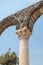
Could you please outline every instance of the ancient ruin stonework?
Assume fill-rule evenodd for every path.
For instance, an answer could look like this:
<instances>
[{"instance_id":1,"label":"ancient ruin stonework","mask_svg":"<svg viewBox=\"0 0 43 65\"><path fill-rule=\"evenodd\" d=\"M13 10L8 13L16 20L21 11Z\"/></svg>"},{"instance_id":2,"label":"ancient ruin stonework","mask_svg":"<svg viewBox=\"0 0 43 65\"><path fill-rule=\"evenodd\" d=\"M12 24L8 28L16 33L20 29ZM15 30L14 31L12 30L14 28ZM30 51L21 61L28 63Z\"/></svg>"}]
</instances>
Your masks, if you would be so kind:
<instances>
[{"instance_id":1,"label":"ancient ruin stonework","mask_svg":"<svg viewBox=\"0 0 43 65\"><path fill-rule=\"evenodd\" d=\"M16 29L19 29L24 27L27 26L28 30L29 28L31 32L33 28L33 26L35 22L43 13L43 1L40 1L30 6L19 11L14 14L11 15L7 17L0 22L0 34L7 28L10 26L16 25Z\"/></svg>"},{"instance_id":2,"label":"ancient ruin stonework","mask_svg":"<svg viewBox=\"0 0 43 65\"><path fill-rule=\"evenodd\" d=\"M20 42L20 52L19 61L19 65L30 65L29 62L29 58L28 49L29 51L28 46L28 42L29 38L32 33L32 31L34 24L39 17L43 14L43 1L40 1L30 6L19 11L14 14L11 15L7 17L0 22L0 36L4 30L11 26L16 25L16 34L18 35Z\"/></svg>"}]
</instances>

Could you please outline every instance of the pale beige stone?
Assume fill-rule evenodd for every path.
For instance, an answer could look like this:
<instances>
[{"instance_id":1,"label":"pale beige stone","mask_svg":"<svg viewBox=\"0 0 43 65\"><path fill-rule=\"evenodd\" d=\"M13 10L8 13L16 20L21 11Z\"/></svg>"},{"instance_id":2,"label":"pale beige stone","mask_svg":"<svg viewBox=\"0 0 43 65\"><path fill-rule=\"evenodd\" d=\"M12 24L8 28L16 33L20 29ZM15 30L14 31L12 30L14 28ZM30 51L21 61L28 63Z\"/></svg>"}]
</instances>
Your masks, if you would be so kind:
<instances>
[{"instance_id":1,"label":"pale beige stone","mask_svg":"<svg viewBox=\"0 0 43 65\"><path fill-rule=\"evenodd\" d=\"M19 65L29 65L29 53L28 50L29 52L28 45L28 40L31 34L31 33L28 28L27 30L27 27L23 27L25 28L22 28L16 31L17 35L18 34L20 41L20 50L19 61Z\"/></svg>"}]
</instances>

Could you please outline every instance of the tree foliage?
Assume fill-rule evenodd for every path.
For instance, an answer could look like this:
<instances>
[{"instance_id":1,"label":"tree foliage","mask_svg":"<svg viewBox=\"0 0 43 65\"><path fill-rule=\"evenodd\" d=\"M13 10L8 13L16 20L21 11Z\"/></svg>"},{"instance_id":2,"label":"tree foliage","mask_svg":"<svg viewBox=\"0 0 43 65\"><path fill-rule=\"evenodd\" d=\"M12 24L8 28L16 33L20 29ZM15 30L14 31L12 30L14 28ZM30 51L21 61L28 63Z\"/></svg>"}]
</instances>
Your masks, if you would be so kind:
<instances>
[{"instance_id":1,"label":"tree foliage","mask_svg":"<svg viewBox=\"0 0 43 65\"><path fill-rule=\"evenodd\" d=\"M19 61L18 63L19 60L15 52L13 52L11 53L9 49L6 53L0 56L0 64L3 65L19 65Z\"/></svg>"}]
</instances>

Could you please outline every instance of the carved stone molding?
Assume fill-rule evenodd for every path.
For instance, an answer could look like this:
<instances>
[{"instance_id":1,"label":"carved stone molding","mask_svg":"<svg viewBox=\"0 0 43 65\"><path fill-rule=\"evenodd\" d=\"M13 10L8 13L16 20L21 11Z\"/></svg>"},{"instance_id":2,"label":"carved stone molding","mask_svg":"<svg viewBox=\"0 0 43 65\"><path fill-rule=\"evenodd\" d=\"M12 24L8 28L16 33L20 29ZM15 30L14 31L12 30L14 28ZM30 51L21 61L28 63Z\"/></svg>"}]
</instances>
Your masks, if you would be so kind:
<instances>
[{"instance_id":1,"label":"carved stone molding","mask_svg":"<svg viewBox=\"0 0 43 65\"><path fill-rule=\"evenodd\" d=\"M16 34L18 35L19 39L23 38L28 39L32 33L33 32L29 32L31 31L25 26L26 27L16 30Z\"/></svg>"},{"instance_id":2,"label":"carved stone molding","mask_svg":"<svg viewBox=\"0 0 43 65\"><path fill-rule=\"evenodd\" d=\"M11 15L5 18L1 21L0 22L0 36L4 30L11 26L17 25L16 26L16 30L23 28L26 26L27 26L31 33L34 25L34 24L39 17L43 14L43 1L40 1L30 6L19 11L14 14Z\"/></svg>"}]
</instances>

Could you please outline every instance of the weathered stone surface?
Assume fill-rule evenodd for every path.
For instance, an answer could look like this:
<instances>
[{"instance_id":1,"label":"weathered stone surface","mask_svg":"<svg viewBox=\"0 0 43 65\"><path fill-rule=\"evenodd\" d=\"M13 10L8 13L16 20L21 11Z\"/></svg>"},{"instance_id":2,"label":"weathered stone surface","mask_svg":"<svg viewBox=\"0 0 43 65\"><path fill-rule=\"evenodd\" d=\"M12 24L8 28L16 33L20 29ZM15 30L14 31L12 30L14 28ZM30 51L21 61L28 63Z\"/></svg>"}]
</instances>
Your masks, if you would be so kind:
<instances>
[{"instance_id":1,"label":"weathered stone surface","mask_svg":"<svg viewBox=\"0 0 43 65\"><path fill-rule=\"evenodd\" d=\"M28 48L29 50L28 45L28 40L31 34L30 30L25 26L26 27L16 30L16 34L18 35L20 42L20 50L19 61L19 65L30 65L29 60L29 53L27 52L29 52Z\"/></svg>"},{"instance_id":2,"label":"weathered stone surface","mask_svg":"<svg viewBox=\"0 0 43 65\"><path fill-rule=\"evenodd\" d=\"M16 25L16 29L19 29L24 27L27 26L28 30L29 28L31 32L33 28L33 26L35 22L38 18L39 17L43 14L43 1L39 1L41 2L38 2L30 6L19 11L14 14L11 15L4 19L0 22L0 34L7 28L10 26Z\"/></svg>"}]
</instances>

